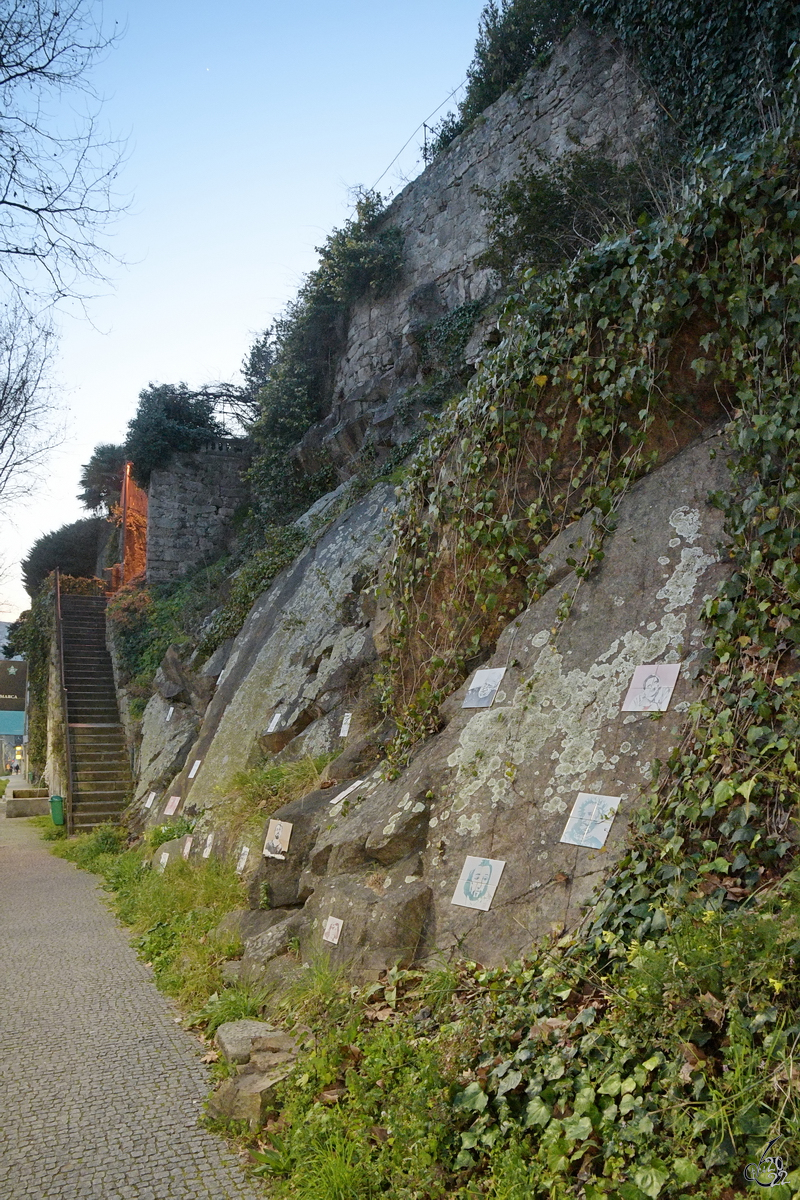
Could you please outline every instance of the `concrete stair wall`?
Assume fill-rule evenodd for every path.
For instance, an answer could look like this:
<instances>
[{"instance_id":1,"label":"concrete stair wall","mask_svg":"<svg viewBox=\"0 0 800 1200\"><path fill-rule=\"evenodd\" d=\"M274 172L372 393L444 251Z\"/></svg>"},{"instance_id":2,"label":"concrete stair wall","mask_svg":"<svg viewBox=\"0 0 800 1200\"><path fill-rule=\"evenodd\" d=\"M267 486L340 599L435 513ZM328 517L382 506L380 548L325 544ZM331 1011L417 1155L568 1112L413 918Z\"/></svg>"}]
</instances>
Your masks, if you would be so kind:
<instances>
[{"instance_id":1,"label":"concrete stair wall","mask_svg":"<svg viewBox=\"0 0 800 1200\"><path fill-rule=\"evenodd\" d=\"M67 595L61 597L61 618L65 683L67 695L67 714L72 772L72 800L73 828L75 832L86 831L104 822L116 820L131 798L133 785L126 745L119 715L111 661L106 645L105 630L105 597Z\"/></svg>"}]
</instances>

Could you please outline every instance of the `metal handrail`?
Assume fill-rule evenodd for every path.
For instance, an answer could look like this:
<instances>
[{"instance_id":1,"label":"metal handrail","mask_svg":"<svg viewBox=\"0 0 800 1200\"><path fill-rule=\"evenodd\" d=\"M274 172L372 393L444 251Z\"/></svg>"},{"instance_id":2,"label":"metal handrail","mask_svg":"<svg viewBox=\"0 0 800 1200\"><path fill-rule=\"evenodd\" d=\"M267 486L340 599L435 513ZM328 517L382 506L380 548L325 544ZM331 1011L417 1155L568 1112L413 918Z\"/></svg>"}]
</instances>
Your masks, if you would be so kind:
<instances>
[{"instance_id":1,"label":"metal handrail","mask_svg":"<svg viewBox=\"0 0 800 1200\"><path fill-rule=\"evenodd\" d=\"M55 625L58 653L61 703L64 723L66 780L64 800L66 830L69 837L73 832L72 766L69 727L67 690L65 682L65 674L61 604L60 570L56 566L55 573Z\"/></svg>"}]
</instances>

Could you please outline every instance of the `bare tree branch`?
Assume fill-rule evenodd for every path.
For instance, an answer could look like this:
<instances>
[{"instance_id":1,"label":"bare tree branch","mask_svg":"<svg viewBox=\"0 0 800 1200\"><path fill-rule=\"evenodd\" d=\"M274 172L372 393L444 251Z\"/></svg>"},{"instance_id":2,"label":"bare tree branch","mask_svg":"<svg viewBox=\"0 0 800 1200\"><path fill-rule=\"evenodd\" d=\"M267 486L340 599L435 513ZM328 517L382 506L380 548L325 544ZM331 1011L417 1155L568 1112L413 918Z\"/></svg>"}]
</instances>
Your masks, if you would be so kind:
<instances>
[{"instance_id":1,"label":"bare tree branch","mask_svg":"<svg viewBox=\"0 0 800 1200\"><path fill-rule=\"evenodd\" d=\"M0 0L0 277L29 309L70 297L85 297L87 281L103 279L102 265L111 259L100 235L120 209L113 191L121 160L121 145L103 136L97 120L101 101L89 82L89 70L113 44L116 36L104 33L100 6L92 0Z\"/></svg>"},{"instance_id":2,"label":"bare tree branch","mask_svg":"<svg viewBox=\"0 0 800 1200\"><path fill-rule=\"evenodd\" d=\"M29 490L33 474L45 456L60 440L60 435L50 427L53 408L47 377L53 348L54 338L51 328L34 319L20 305L0 315L0 499L6 502L18 498Z\"/></svg>"}]
</instances>

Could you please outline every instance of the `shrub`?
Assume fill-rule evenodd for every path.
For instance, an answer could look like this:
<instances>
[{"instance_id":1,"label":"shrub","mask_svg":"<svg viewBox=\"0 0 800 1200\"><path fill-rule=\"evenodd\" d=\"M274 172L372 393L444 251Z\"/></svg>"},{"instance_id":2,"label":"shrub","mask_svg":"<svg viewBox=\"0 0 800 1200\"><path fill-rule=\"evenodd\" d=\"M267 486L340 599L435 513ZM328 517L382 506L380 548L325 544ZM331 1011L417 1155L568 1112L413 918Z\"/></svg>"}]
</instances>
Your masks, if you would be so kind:
<instances>
[{"instance_id":1,"label":"shrub","mask_svg":"<svg viewBox=\"0 0 800 1200\"><path fill-rule=\"evenodd\" d=\"M306 532L295 526L268 526L261 535L266 544L252 554L233 576L228 597L203 630L200 646L202 653L209 654L224 640L237 634L256 599L269 587L277 575L297 557L307 542Z\"/></svg>"},{"instance_id":2,"label":"shrub","mask_svg":"<svg viewBox=\"0 0 800 1200\"><path fill-rule=\"evenodd\" d=\"M227 560L221 559L210 567L199 568L194 574L178 582L148 587L140 579L121 588L107 605L107 617L127 689L143 706L149 697L152 679L170 644L185 645L196 637L205 618L218 603L228 567Z\"/></svg>"},{"instance_id":3,"label":"shrub","mask_svg":"<svg viewBox=\"0 0 800 1200\"><path fill-rule=\"evenodd\" d=\"M574 0L488 0L482 12L473 59L467 71L467 89L456 113L447 114L434 129L432 141L427 144L426 157L429 162L443 151L455 137L534 65L545 62L555 43L564 37L574 22L577 6Z\"/></svg>"},{"instance_id":4,"label":"shrub","mask_svg":"<svg viewBox=\"0 0 800 1200\"><path fill-rule=\"evenodd\" d=\"M481 265L494 269L505 285L522 269L547 270L573 258L581 250L598 242L605 235L634 227L641 218L648 220L658 214L660 191L668 191L660 177L666 169L663 165L657 174L640 158L620 167L598 150L573 152L554 162L543 159L534 166L526 161L520 174L493 192L481 190L488 214L490 245L481 258Z\"/></svg>"},{"instance_id":5,"label":"shrub","mask_svg":"<svg viewBox=\"0 0 800 1200\"><path fill-rule=\"evenodd\" d=\"M36 594L48 575L58 567L65 575L84 577L94 577L101 535L107 531L108 526L101 517L89 517L67 524L35 541L27 556L22 560L22 573L25 587L31 597Z\"/></svg>"},{"instance_id":6,"label":"shrub","mask_svg":"<svg viewBox=\"0 0 800 1200\"><path fill-rule=\"evenodd\" d=\"M264 379L259 395L261 415L251 430L260 450L249 475L253 487L255 521L259 524L283 524L306 509L315 499L336 484L335 474L327 467L307 477L287 463L287 455L313 424L324 416L330 401L336 367L345 344L349 311L353 303L364 295L387 295L399 277L402 259L401 233L384 222L384 205L380 194L365 192L357 198L355 215L339 230L335 230L319 249L320 265L307 277L296 299L256 344L248 361L254 377Z\"/></svg>"}]
</instances>

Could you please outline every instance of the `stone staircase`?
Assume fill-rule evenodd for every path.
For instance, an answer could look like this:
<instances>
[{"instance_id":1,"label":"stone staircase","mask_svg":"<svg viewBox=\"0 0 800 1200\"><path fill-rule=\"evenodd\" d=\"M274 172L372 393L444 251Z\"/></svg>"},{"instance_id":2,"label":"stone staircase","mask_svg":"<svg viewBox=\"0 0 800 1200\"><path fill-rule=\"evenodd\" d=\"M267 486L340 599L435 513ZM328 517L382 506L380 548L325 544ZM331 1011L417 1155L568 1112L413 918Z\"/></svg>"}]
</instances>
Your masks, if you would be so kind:
<instances>
[{"instance_id":1,"label":"stone staircase","mask_svg":"<svg viewBox=\"0 0 800 1200\"><path fill-rule=\"evenodd\" d=\"M85 831L105 822L116 820L131 798L133 783L123 731L120 721L111 661L106 645L105 618L106 598L95 596L61 595L61 617L65 687L67 692L67 714L72 772L73 832Z\"/></svg>"}]
</instances>

